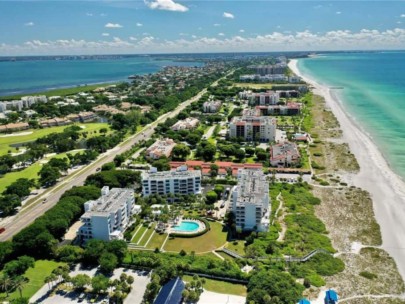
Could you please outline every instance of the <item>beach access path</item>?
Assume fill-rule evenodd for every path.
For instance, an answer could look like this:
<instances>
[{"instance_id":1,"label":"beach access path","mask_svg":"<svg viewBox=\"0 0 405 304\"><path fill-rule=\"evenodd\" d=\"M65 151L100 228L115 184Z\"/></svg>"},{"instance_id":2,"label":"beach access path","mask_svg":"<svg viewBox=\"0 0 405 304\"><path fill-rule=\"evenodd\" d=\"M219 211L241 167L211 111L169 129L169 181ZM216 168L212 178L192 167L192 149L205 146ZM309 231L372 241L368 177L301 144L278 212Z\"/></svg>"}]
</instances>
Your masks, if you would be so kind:
<instances>
[{"instance_id":1,"label":"beach access path","mask_svg":"<svg viewBox=\"0 0 405 304\"><path fill-rule=\"evenodd\" d=\"M405 183L399 176L394 173L373 141L367 134L348 113L344 110L344 106L333 92L333 89L319 83L307 76L301 74L297 66L297 60L294 59L289 62L289 66L292 71L314 87L313 93L324 97L326 104L331 110L338 120L343 132L343 138L349 145L351 151L355 156L360 166L360 172L354 176L352 181L354 185L368 191L372 197L375 216L381 228L383 243L381 248L388 252L396 262L399 272L404 280L405 274Z\"/></svg>"},{"instance_id":2,"label":"beach access path","mask_svg":"<svg viewBox=\"0 0 405 304\"><path fill-rule=\"evenodd\" d=\"M99 158L90 164L70 175L55 186L48 189L30 201L26 208L23 208L20 212L4 225L5 231L0 236L0 241L5 241L12 238L16 234L31 223L37 218L56 205L63 193L75 186L79 186L83 185L87 177L92 174L96 173L98 169L104 164L112 161L117 154L120 154L128 150L134 145L138 143L142 140L148 140L155 133L155 128L158 124L163 122L168 118L173 118L188 106L199 99L208 91L206 87L196 95L180 104L176 109L162 115L154 122L146 126L139 132L131 136L114 148L99 156ZM228 73L211 84L211 86L216 86L220 80L232 74L235 71L233 70ZM41 202L46 198L46 203Z\"/></svg>"}]
</instances>

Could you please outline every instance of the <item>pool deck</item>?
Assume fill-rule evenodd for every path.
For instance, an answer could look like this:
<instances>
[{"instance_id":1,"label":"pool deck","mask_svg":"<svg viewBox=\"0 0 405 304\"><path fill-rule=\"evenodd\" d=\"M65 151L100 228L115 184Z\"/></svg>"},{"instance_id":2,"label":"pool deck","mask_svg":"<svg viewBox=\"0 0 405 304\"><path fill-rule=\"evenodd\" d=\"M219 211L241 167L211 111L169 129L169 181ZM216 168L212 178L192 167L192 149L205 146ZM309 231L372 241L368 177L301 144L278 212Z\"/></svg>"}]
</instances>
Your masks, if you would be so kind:
<instances>
[{"instance_id":1,"label":"pool deck","mask_svg":"<svg viewBox=\"0 0 405 304\"><path fill-rule=\"evenodd\" d=\"M169 226L169 228L167 228L167 232L168 234L172 233L185 234L194 234L202 231L206 228L204 223L198 220L190 219L180 219L177 224ZM198 229L191 231L177 230L173 228L180 225L183 221L188 222L190 222L198 224Z\"/></svg>"}]
</instances>

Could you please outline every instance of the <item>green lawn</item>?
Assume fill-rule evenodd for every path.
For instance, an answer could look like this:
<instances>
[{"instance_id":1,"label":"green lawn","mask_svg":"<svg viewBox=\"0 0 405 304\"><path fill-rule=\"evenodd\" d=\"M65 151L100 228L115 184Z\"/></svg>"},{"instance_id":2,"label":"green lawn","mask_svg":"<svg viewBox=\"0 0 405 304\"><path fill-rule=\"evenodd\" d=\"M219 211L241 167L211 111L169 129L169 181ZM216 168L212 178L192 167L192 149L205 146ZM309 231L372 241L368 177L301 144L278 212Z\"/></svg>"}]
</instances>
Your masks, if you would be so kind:
<instances>
[{"instance_id":1,"label":"green lawn","mask_svg":"<svg viewBox=\"0 0 405 304\"><path fill-rule=\"evenodd\" d=\"M41 137L43 137L52 133L59 133L63 131L67 126L58 126L56 127L47 128L39 129L30 129L23 132L9 134L0 134L0 155L7 154L9 150L12 152L16 152L16 148L10 147L10 145L15 144L33 141ZM109 128L108 123L88 123L86 124L76 124L79 126L83 127L83 131L89 132L88 136L90 137L96 135L100 129L103 128ZM27 132L33 132L25 135L19 135ZM94 133L95 130L97 133Z\"/></svg>"},{"instance_id":2,"label":"green lawn","mask_svg":"<svg viewBox=\"0 0 405 304\"><path fill-rule=\"evenodd\" d=\"M241 255L244 255L245 253L244 248L245 248L244 244L245 242L241 240L239 241L238 241L236 245L232 242L229 242L226 246L226 248L235 252Z\"/></svg>"},{"instance_id":3,"label":"green lawn","mask_svg":"<svg viewBox=\"0 0 405 304\"><path fill-rule=\"evenodd\" d=\"M139 240L143 234L147 229L148 228L142 225L140 229L135 231L136 232L131 241L131 243L133 243L137 244L139 241Z\"/></svg>"},{"instance_id":4,"label":"green lawn","mask_svg":"<svg viewBox=\"0 0 405 304\"><path fill-rule=\"evenodd\" d=\"M155 224L153 224L150 228L146 230L146 232L143 237L139 242L138 245L143 246L145 246L151 236L154 232L154 230Z\"/></svg>"},{"instance_id":5,"label":"green lawn","mask_svg":"<svg viewBox=\"0 0 405 304\"><path fill-rule=\"evenodd\" d=\"M227 233L224 229L225 229L220 223L214 222L210 222L211 230L201 236L190 238L180 238L168 239L164 247L164 250L169 251L174 251L178 252L184 250L187 252L195 251L195 253L205 252L214 250L222 246L226 243Z\"/></svg>"},{"instance_id":6,"label":"green lawn","mask_svg":"<svg viewBox=\"0 0 405 304\"><path fill-rule=\"evenodd\" d=\"M42 260L36 260L34 268L29 268L24 275L26 277L30 280L25 286L22 291L22 296L29 298L33 296L45 283L44 282L45 277L49 276L53 270L59 266L64 265L64 263L59 263L54 261ZM8 300L15 299L20 297L19 291L17 290L9 294ZM2 298L6 294L1 294Z\"/></svg>"},{"instance_id":7,"label":"green lawn","mask_svg":"<svg viewBox=\"0 0 405 304\"><path fill-rule=\"evenodd\" d=\"M228 294L242 296L246 296L247 294L247 288L245 285L232 283L204 278L205 282L203 288L209 291L225 294ZM186 282L190 282L192 281L192 277L187 275L185 275L181 278Z\"/></svg>"},{"instance_id":8,"label":"green lawn","mask_svg":"<svg viewBox=\"0 0 405 304\"><path fill-rule=\"evenodd\" d=\"M147 248L153 249L158 248L160 249L163 243L167 236L167 234L163 234L155 233L150 241L146 247Z\"/></svg>"},{"instance_id":9,"label":"green lawn","mask_svg":"<svg viewBox=\"0 0 405 304\"><path fill-rule=\"evenodd\" d=\"M1 193L10 185L18 179L21 178L35 179L35 181L38 177L38 174L42 167L41 161L38 161L32 165L20 171L18 171L7 173L2 177L0 179L0 193ZM73 152L69 152L58 154L45 159L57 158L61 158L66 157L67 153L75 154L81 151L75 151Z\"/></svg>"}]
</instances>

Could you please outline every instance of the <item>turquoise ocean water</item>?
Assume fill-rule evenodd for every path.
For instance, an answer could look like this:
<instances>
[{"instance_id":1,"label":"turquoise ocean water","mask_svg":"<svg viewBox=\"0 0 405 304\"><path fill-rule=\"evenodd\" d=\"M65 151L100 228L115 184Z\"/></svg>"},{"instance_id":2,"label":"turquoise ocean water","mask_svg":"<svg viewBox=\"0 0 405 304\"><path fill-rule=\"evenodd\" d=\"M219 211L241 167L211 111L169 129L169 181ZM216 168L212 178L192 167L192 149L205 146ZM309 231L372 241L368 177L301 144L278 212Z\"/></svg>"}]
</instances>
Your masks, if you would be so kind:
<instances>
[{"instance_id":1,"label":"turquoise ocean water","mask_svg":"<svg viewBox=\"0 0 405 304\"><path fill-rule=\"evenodd\" d=\"M45 60L17 61L13 62L9 61L0 62L0 96L19 94L46 90L64 87L70 87L78 85L127 80L128 76L134 74L145 74L157 72L165 66L173 65L182 66L199 66L203 64L195 62L175 62L168 60L156 60L153 58L145 56L134 57L119 59L85 60Z\"/></svg>"},{"instance_id":2,"label":"turquoise ocean water","mask_svg":"<svg viewBox=\"0 0 405 304\"><path fill-rule=\"evenodd\" d=\"M317 57L299 60L298 67L303 74L311 77L321 84L332 86L343 87L343 89L335 91L342 103L345 110L353 117L363 130L369 134L392 168L399 175L405 179L405 52L381 52L376 53L327 54Z\"/></svg>"}]
</instances>

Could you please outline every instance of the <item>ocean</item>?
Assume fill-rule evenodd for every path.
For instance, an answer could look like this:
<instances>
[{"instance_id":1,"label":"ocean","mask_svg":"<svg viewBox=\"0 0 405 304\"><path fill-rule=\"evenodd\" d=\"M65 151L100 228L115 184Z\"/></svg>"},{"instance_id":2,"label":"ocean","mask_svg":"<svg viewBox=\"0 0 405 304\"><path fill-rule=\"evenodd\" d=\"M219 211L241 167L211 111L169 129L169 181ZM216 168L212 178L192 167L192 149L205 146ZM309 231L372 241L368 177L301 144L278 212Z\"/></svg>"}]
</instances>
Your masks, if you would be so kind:
<instances>
[{"instance_id":1,"label":"ocean","mask_svg":"<svg viewBox=\"0 0 405 304\"><path fill-rule=\"evenodd\" d=\"M4 61L0 62L0 96L14 95L37 92L58 88L71 87L86 84L103 83L128 80L127 76L135 74L139 75L157 72L165 66L173 65L180 66L200 66L204 63L196 62L182 62L167 60L156 60L156 58L145 56L117 59L77 60L41 60L19 61Z\"/></svg>"},{"instance_id":2,"label":"ocean","mask_svg":"<svg viewBox=\"0 0 405 304\"><path fill-rule=\"evenodd\" d=\"M336 87L334 90L346 111L366 133L370 136L392 168L398 175L405 179L405 52L377 52L373 53L332 53L299 60L298 67L301 73L308 76L324 86Z\"/></svg>"}]
</instances>

